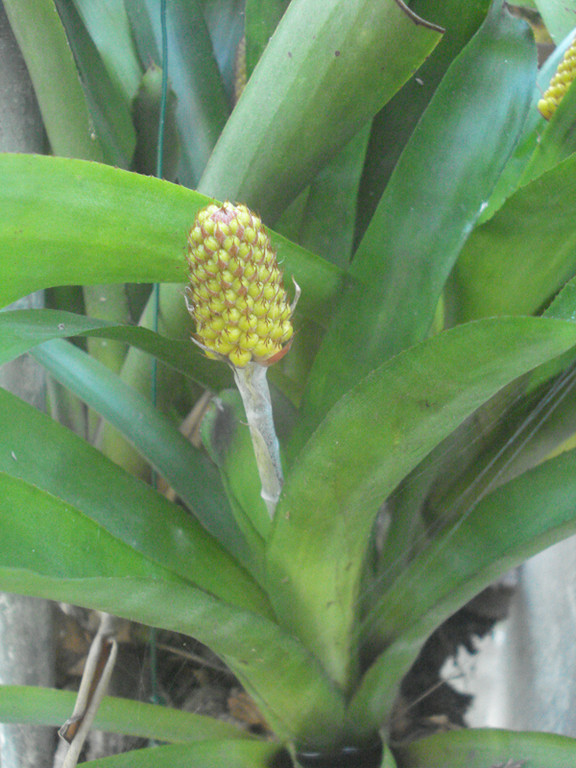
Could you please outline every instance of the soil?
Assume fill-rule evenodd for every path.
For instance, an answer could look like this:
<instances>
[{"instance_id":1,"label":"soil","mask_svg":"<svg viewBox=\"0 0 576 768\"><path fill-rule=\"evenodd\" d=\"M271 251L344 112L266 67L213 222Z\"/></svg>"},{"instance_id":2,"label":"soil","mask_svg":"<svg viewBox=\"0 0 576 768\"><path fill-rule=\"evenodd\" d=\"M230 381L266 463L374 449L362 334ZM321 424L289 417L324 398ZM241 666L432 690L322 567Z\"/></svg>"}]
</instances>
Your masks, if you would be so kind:
<instances>
[{"instance_id":1,"label":"soil","mask_svg":"<svg viewBox=\"0 0 576 768\"><path fill-rule=\"evenodd\" d=\"M471 655L476 652L476 640L482 638L492 631L496 623L506 618L514 589L512 580L507 580L486 589L436 630L427 641L414 665L403 681L393 717L391 736L393 743L405 743L438 732L466 727L466 713L472 702L472 696L459 692L441 677L441 671L447 660L456 656L460 648L465 648Z\"/></svg>"}]
</instances>

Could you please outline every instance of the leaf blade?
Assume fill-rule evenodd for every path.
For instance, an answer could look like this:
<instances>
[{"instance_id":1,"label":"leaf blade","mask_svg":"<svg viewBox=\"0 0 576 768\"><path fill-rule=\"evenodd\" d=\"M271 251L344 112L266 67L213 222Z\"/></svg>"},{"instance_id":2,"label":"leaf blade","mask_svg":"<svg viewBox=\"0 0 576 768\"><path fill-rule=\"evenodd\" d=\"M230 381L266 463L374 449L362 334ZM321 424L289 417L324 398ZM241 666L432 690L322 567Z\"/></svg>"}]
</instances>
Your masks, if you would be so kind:
<instances>
[{"instance_id":1,"label":"leaf blade","mask_svg":"<svg viewBox=\"0 0 576 768\"><path fill-rule=\"evenodd\" d=\"M371 617L379 626L382 640L385 635L390 643L368 671L351 705L350 717L361 711L370 713L370 718L379 716L391 706L398 684L433 629L496 578L548 546L576 532L576 484L575 480L576 452L572 451L544 463L500 487L485 497L456 525L432 537L431 543L410 563L374 610ZM424 593L419 599L412 590L417 572L419 587ZM399 602L409 619L397 623ZM433 598L428 588L437 591ZM444 569L440 576L438 569Z\"/></svg>"},{"instance_id":2,"label":"leaf blade","mask_svg":"<svg viewBox=\"0 0 576 768\"><path fill-rule=\"evenodd\" d=\"M546 733L521 733L496 729L471 729L436 735L413 743L399 750L403 768L427 768L433 762L446 768L459 768L462 764L462 756L465 755L467 768L483 768L488 765L505 764L517 758L529 768L564 768L574 760L576 753L576 741L569 737Z\"/></svg>"},{"instance_id":3,"label":"leaf blade","mask_svg":"<svg viewBox=\"0 0 576 768\"><path fill-rule=\"evenodd\" d=\"M164 181L93 163L67 159L27 155L6 154L0 157L0 267L4 279L0 288L0 302L2 306L38 289L63 285L90 285L103 283L146 282L187 283L186 238L197 212L213 200L204 195ZM293 274L304 291L298 309L325 325L342 279L342 271L278 235L271 233L288 285Z\"/></svg>"},{"instance_id":4,"label":"leaf blade","mask_svg":"<svg viewBox=\"0 0 576 768\"><path fill-rule=\"evenodd\" d=\"M119 468L84 441L8 392L0 389L0 470L34 485L73 506L117 539L122 541L145 557L225 600L269 614L268 602L261 591L225 550L221 549L192 516ZM38 452L38 444L44 447Z\"/></svg>"},{"instance_id":5,"label":"leaf blade","mask_svg":"<svg viewBox=\"0 0 576 768\"><path fill-rule=\"evenodd\" d=\"M231 724L206 716L137 701L108 696L104 698L95 717L94 727L99 730L170 742L181 742L220 738L224 739L237 738L252 739L250 734ZM28 723L58 727L68 718L73 710L76 699L75 692L40 687L17 685L0 685L0 721L4 723Z\"/></svg>"},{"instance_id":6,"label":"leaf blade","mask_svg":"<svg viewBox=\"0 0 576 768\"><path fill-rule=\"evenodd\" d=\"M312 370L303 409L304 417L292 441L296 452L330 406L359 379L389 357L428 335L444 284L461 249L514 146L529 106L536 70L535 50L526 25L508 16L497 2L478 32L452 63L404 150L355 257L351 271L354 282L347 285ZM434 147L434 162L430 164L430 150Z\"/></svg>"},{"instance_id":7,"label":"leaf blade","mask_svg":"<svg viewBox=\"0 0 576 768\"><path fill-rule=\"evenodd\" d=\"M222 740L201 743L194 745L176 745L147 748L111 757L93 760L83 763L87 768L132 768L136 759L140 768L203 768L212 768L216 765L226 768L268 768L281 749L279 745L267 742Z\"/></svg>"},{"instance_id":8,"label":"leaf blade","mask_svg":"<svg viewBox=\"0 0 576 768\"><path fill-rule=\"evenodd\" d=\"M324 663L332 676L345 686L356 673L349 667L354 658L355 625L361 569L374 518L381 504L401 480L424 456L501 387L545 361L574 346L576 329L572 323L538 318L508 318L471 323L433 337L393 358L363 380L337 403L301 452L287 479L278 508L267 555L271 584L269 591L281 619ZM318 552L317 542L322 540L322 552Z\"/></svg>"},{"instance_id":9,"label":"leaf blade","mask_svg":"<svg viewBox=\"0 0 576 768\"><path fill-rule=\"evenodd\" d=\"M30 73L52 150L56 154L69 157L80 157L92 160L102 160L102 152L98 140L94 135L91 117L85 96L63 26L53 0L8 0L5 4L7 14Z\"/></svg>"},{"instance_id":10,"label":"leaf blade","mask_svg":"<svg viewBox=\"0 0 576 768\"><path fill-rule=\"evenodd\" d=\"M341 0L328 4L320 0L297 0L289 5L252 75L222 134L198 187L217 197L239 199L259 211L265 220L273 221L332 155L342 148L407 79L439 41L440 30L418 18L402 3L391 0ZM307 140L300 141L304 130Z\"/></svg>"},{"instance_id":11,"label":"leaf blade","mask_svg":"<svg viewBox=\"0 0 576 768\"><path fill-rule=\"evenodd\" d=\"M540 310L573 274L576 269L576 227L574 223L576 156L573 155L513 194L493 217L474 231L463 250L456 266L454 284L455 322L463 322L481 317L507 314L533 314Z\"/></svg>"},{"instance_id":12,"label":"leaf blade","mask_svg":"<svg viewBox=\"0 0 576 768\"><path fill-rule=\"evenodd\" d=\"M343 721L344 709L342 698L327 679L318 663L297 640L274 622L256 613L233 606L190 584L131 548L73 506L25 481L0 472L0 587L5 591L59 600L102 611L149 625L191 635L207 645L229 665L256 700L266 718L281 737L321 746L337 738Z\"/></svg>"},{"instance_id":13,"label":"leaf blade","mask_svg":"<svg viewBox=\"0 0 576 768\"><path fill-rule=\"evenodd\" d=\"M126 342L148 353L209 389L218 389L231 385L232 377L226 368L211 361L188 339L168 339L144 327L125 325L57 310L43 309L39 310L13 310L0 313L0 364L10 360L49 340L77 336L106 338Z\"/></svg>"},{"instance_id":14,"label":"leaf blade","mask_svg":"<svg viewBox=\"0 0 576 768\"><path fill-rule=\"evenodd\" d=\"M59 381L114 425L167 480L210 533L245 564L251 563L251 556L235 522L222 489L216 468L198 449L194 448L169 420L152 406L149 400L135 390L123 383L121 379L96 360L72 345L60 339L55 339L35 349L32 354Z\"/></svg>"}]
</instances>

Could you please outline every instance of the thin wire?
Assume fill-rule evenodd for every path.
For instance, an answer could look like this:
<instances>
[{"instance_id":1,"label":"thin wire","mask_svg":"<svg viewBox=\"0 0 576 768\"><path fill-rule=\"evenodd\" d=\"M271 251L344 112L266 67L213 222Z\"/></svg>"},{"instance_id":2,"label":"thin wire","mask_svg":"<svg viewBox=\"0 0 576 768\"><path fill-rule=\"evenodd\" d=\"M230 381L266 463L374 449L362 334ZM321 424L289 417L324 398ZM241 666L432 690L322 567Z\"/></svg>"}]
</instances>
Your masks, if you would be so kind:
<instances>
[{"instance_id":1,"label":"thin wire","mask_svg":"<svg viewBox=\"0 0 576 768\"><path fill-rule=\"evenodd\" d=\"M168 50L166 8L166 0L160 0L161 40L162 73L160 109L156 161L156 176L162 179L164 160L164 142L168 83ZM164 703L159 691L158 676L157 641L157 632L156 628L151 628L149 637L151 702L156 704ZM159 325L160 295L160 287L158 283L153 284L153 331L158 333ZM158 398L158 368L157 357L152 357L151 386L151 403L156 407ZM157 488L157 475L153 468L151 480L153 487Z\"/></svg>"}]
</instances>

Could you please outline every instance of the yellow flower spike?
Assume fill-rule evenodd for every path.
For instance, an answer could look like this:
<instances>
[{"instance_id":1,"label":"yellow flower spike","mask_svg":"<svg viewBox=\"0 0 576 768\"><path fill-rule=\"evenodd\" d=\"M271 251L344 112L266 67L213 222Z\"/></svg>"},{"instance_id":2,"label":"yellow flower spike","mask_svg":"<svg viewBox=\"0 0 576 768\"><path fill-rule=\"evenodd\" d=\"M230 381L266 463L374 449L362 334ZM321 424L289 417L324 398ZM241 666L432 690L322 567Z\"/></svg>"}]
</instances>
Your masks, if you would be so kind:
<instances>
[{"instance_id":1,"label":"yellow flower spike","mask_svg":"<svg viewBox=\"0 0 576 768\"><path fill-rule=\"evenodd\" d=\"M548 88L538 103L538 109L545 119L550 120L568 89L576 76L576 37L567 50L557 70L550 83Z\"/></svg>"},{"instance_id":2,"label":"yellow flower spike","mask_svg":"<svg viewBox=\"0 0 576 768\"><path fill-rule=\"evenodd\" d=\"M205 351L226 357L233 366L244 367L251 362L266 365L279 359L286 352L293 333L291 322L292 309L283 286L282 277L270 240L260 219L245 206L226 202L222 205L212 204L200 211L188 236L188 259L190 270L190 286L187 293L188 306L196 325L195 339Z\"/></svg>"},{"instance_id":3,"label":"yellow flower spike","mask_svg":"<svg viewBox=\"0 0 576 768\"><path fill-rule=\"evenodd\" d=\"M296 296L293 304L289 304L274 251L260 219L245 206L226 202L222 205L210 205L200 211L189 234L187 255L190 271L190 284L186 291L186 303L197 327L194 339L208 357L225 360L232 366L234 377L243 401L262 485L262 495L269 513L273 517L283 483L279 446L275 431L269 390L266 378L267 366L277 361L288 351L293 335L291 317L301 290L295 283Z\"/></svg>"}]
</instances>

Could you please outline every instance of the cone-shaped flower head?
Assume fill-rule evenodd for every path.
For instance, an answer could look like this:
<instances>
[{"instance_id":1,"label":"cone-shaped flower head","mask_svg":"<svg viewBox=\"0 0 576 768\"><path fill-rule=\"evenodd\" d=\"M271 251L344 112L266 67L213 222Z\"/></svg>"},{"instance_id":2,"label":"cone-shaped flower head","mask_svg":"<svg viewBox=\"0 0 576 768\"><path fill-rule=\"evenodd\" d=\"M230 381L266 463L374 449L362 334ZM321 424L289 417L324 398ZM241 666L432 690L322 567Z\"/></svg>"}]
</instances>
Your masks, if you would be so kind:
<instances>
[{"instance_id":1,"label":"cone-shaped flower head","mask_svg":"<svg viewBox=\"0 0 576 768\"><path fill-rule=\"evenodd\" d=\"M190 268L189 309L196 323L195 339L210 356L227 358L234 366L243 367L252 361L266 365L276 361L286 352L293 333L291 318L293 308L288 302L276 256L261 220L245 206L226 202L221 206L212 204L200 211L188 237L188 259Z\"/></svg>"},{"instance_id":2,"label":"cone-shaped flower head","mask_svg":"<svg viewBox=\"0 0 576 768\"><path fill-rule=\"evenodd\" d=\"M548 88L538 103L538 108L542 115L548 120L551 118L561 101L565 93L576 76L576 37L571 45L567 50L557 70L550 83Z\"/></svg>"}]
</instances>

